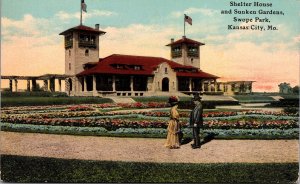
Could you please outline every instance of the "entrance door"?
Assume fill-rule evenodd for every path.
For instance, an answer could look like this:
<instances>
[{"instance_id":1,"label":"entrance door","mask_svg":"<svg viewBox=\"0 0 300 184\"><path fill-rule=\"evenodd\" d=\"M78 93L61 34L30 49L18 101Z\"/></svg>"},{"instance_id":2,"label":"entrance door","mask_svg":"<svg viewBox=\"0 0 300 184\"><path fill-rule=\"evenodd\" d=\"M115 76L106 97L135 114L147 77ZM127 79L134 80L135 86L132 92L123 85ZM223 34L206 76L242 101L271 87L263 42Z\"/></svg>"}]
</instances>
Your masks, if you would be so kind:
<instances>
[{"instance_id":1,"label":"entrance door","mask_svg":"<svg viewBox=\"0 0 300 184\"><path fill-rule=\"evenodd\" d=\"M169 91L169 80L166 76L164 79L163 77L162 84L162 91Z\"/></svg>"}]
</instances>

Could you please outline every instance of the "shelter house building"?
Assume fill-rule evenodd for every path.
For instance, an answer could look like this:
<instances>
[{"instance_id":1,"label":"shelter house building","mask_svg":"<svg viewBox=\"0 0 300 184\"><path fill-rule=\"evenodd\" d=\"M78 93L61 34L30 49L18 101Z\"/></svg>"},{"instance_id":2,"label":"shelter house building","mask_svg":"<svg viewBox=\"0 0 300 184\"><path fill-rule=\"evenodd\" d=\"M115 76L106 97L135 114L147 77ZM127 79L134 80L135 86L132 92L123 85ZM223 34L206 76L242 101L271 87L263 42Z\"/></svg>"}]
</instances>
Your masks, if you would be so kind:
<instances>
[{"instance_id":1,"label":"shelter house building","mask_svg":"<svg viewBox=\"0 0 300 184\"><path fill-rule=\"evenodd\" d=\"M170 43L166 44L170 49L170 59L158 57L113 54L104 58L99 58L99 52L100 48L99 41L100 36L107 33L100 30L97 23L94 28L83 25L77 26L64 31L59 34L64 36L65 45L65 76L70 76L66 78L65 91L72 96L104 96L108 95L125 96L151 96L166 92L181 93L190 94L196 91L199 92L210 93L223 92L229 89L223 86L230 85L230 90L232 85L228 83L217 83L218 76L205 72L200 67L200 47L206 44L188 38L184 36L178 40L171 39Z\"/></svg>"}]
</instances>

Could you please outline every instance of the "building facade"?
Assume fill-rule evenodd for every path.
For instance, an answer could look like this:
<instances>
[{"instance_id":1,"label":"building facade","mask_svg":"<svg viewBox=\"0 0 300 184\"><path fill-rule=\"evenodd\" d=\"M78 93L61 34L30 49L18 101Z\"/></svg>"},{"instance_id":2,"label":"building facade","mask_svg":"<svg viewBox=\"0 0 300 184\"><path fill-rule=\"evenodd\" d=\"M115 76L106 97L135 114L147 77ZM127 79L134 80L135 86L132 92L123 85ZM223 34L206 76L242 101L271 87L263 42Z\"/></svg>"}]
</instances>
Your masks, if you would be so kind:
<instances>
[{"instance_id":1,"label":"building facade","mask_svg":"<svg viewBox=\"0 0 300 184\"><path fill-rule=\"evenodd\" d=\"M171 42L165 46L170 47L170 60L159 57L155 57L115 54L99 59L100 44L98 38L106 32L99 30L99 26L97 23L94 28L81 25L69 29L59 34L64 36L65 44L65 75L70 76L66 80L66 92L72 96L104 96L108 95L125 96L150 96L165 92L169 92L190 94L194 92L213 93L219 92L223 93L227 88L219 86L226 86L225 83L217 83L218 76L202 71L200 67L200 47L206 44L184 37L178 40L171 39ZM248 84L252 85L252 81Z\"/></svg>"}]
</instances>

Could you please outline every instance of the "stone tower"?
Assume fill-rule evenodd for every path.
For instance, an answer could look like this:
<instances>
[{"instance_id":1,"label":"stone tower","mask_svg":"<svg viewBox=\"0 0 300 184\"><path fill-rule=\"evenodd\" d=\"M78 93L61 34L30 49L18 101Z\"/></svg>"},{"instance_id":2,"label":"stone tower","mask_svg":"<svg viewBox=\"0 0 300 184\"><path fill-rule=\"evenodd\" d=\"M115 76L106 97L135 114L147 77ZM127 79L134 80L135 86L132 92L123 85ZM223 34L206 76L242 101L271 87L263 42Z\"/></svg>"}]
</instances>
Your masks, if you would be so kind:
<instances>
[{"instance_id":1,"label":"stone tower","mask_svg":"<svg viewBox=\"0 0 300 184\"><path fill-rule=\"evenodd\" d=\"M65 57L65 74L67 75L74 76L84 70L83 65L92 62L99 62L99 36L100 36L106 33L103 31L99 30L99 24L96 24L94 28L89 27L82 25L77 26L69 29L59 34L64 35Z\"/></svg>"},{"instance_id":2,"label":"stone tower","mask_svg":"<svg viewBox=\"0 0 300 184\"><path fill-rule=\"evenodd\" d=\"M180 64L185 65L192 66L200 69L200 46L205 45L205 44L200 42L189 39L184 36L183 35L182 39L175 41L173 40L175 39L171 39L171 43L165 46L170 46L170 54L171 60Z\"/></svg>"}]
</instances>

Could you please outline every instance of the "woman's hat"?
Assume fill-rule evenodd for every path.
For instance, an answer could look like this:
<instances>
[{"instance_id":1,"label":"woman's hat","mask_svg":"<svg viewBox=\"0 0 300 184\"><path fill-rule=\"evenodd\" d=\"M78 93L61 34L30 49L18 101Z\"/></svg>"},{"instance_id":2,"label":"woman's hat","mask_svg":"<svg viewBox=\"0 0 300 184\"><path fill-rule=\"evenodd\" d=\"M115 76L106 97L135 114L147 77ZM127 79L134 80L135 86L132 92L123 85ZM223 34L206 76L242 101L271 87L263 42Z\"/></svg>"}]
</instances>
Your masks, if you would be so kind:
<instances>
[{"instance_id":1,"label":"woman's hat","mask_svg":"<svg viewBox=\"0 0 300 184\"><path fill-rule=\"evenodd\" d=\"M169 104L174 105L178 104L178 98L175 96L171 96L170 98L169 96L168 103L171 103Z\"/></svg>"}]
</instances>

